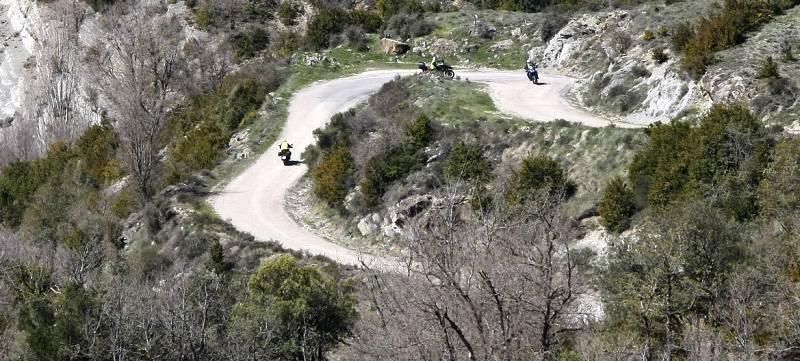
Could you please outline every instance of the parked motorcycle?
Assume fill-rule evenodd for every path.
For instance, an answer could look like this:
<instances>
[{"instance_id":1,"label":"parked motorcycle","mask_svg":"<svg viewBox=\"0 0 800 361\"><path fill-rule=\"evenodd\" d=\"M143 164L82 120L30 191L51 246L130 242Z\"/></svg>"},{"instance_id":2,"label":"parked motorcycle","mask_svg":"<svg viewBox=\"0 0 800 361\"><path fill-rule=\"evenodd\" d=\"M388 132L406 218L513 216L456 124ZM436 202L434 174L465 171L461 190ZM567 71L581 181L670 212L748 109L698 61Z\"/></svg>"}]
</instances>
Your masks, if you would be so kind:
<instances>
[{"instance_id":1,"label":"parked motorcycle","mask_svg":"<svg viewBox=\"0 0 800 361\"><path fill-rule=\"evenodd\" d=\"M529 65L526 64L525 67L526 73L529 80L534 84L538 85L539 83L539 77L537 69L535 64Z\"/></svg>"},{"instance_id":2,"label":"parked motorcycle","mask_svg":"<svg viewBox=\"0 0 800 361\"><path fill-rule=\"evenodd\" d=\"M433 69L423 62L418 63L418 68L423 72L435 71L439 75L445 77L449 79L453 79L455 75L453 69L450 65L443 63L431 64L433 65Z\"/></svg>"}]
</instances>

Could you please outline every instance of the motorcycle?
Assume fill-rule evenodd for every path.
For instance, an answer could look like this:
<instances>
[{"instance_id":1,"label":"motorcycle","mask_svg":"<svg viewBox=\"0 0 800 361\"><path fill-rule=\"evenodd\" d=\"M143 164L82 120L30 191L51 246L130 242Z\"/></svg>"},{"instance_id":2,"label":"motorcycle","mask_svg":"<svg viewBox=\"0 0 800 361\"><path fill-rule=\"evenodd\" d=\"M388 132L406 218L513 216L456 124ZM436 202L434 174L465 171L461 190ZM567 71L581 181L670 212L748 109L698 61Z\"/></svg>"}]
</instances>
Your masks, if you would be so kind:
<instances>
[{"instance_id":1,"label":"motorcycle","mask_svg":"<svg viewBox=\"0 0 800 361\"><path fill-rule=\"evenodd\" d=\"M278 154L280 158L284 165L290 165L291 161L291 151L288 149L282 149Z\"/></svg>"},{"instance_id":2,"label":"motorcycle","mask_svg":"<svg viewBox=\"0 0 800 361\"><path fill-rule=\"evenodd\" d=\"M423 72L434 71L443 76L449 79L453 79L455 75L453 69L450 65L443 63L433 64L434 68L432 70L425 62L418 63L418 68Z\"/></svg>"},{"instance_id":3,"label":"motorcycle","mask_svg":"<svg viewBox=\"0 0 800 361\"><path fill-rule=\"evenodd\" d=\"M525 68L528 79L534 84L538 85L539 83L539 77L538 72L535 65L530 66L526 65Z\"/></svg>"}]
</instances>

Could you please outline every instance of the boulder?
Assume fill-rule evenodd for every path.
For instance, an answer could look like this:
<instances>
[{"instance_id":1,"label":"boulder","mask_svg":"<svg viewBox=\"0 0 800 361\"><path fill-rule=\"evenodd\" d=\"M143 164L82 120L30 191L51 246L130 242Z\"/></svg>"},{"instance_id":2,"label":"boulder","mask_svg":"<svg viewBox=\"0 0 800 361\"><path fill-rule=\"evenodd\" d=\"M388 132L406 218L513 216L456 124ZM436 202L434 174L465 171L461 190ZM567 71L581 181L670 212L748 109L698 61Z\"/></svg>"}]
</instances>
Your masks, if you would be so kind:
<instances>
[{"instance_id":1,"label":"boulder","mask_svg":"<svg viewBox=\"0 0 800 361\"><path fill-rule=\"evenodd\" d=\"M382 50L385 54L392 55L403 55L411 49L410 45L404 42L399 41L392 39L387 38L383 38L381 41L381 46Z\"/></svg>"},{"instance_id":2,"label":"boulder","mask_svg":"<svg viewBox=\"0 0 800 361\"><path fill-rule=\"evenodd\" d=\"M445 39L436 39L430 47L430 53L438 57L454 56L458 50L459 46L456 42L451 40Z\"/></svg>"},{"instance_id":3,"label":"boulder","mask_svg":"<svg viewBox=\"0 0 800 361\"><path fill-rule=\"evenodd\" d=\"M357 227L362 236L369 236L374 234L380 229L379 224L381 220L380 216L377 213L363 218L358 223Z\"/></svg>"}]
</instances>

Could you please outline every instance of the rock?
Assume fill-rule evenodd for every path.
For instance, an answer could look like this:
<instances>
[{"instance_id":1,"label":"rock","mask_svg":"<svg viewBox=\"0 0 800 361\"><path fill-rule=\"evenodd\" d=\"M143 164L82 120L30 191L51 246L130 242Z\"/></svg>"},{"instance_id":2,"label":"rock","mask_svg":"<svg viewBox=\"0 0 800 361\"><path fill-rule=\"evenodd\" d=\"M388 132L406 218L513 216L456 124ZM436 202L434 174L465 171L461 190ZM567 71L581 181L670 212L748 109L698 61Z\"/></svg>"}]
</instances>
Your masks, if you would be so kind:
<instances>
[{"instance_id":1,"label":"rock","mask_svg":"<svg viewBox=\"0 0 800 361\"><path fill-rule=\"evenodd\" d=\"M15 117L7 117L4 119L0 120L0 129L10 127L13 123L15 119L13 118Z\"/></svg>"},{"instance_id":2,"label":"rock","mask_svg":"<svg viewBox=\"0 0 800 361\"><path fill-rule=\"evenodd\" d=\"M470 35L485 39L494 39L497 30L495 26L489 23L482 22L477 20L473 24L471 31L470 29Z\"/></svg>"},{"instance_id":3,"label":"rock","mask_svg":"<svg viewBox=\"0 0 800 361\"><path fill-rule=\"evenodd\" d=\"M509 39L501 41L500 41L496 43L489 48L490 51L495 53L509 50L514 44L513 40Z\"/></svg>"},{"instance_id":4,"label":"rock","mask_svg":"<svg viewBox=\"0 0 800 361\"><path fill-rule=\"evenodd\" d=\"M411 50L414 54L422 56L424 54L425 48L421 46L416 46Z\"/></svg>"},{"instance_id":5,"label":"rock","mask_svg":"<svg viewBox=\"0 0 800 361\"><path fill-rule=\"evenodd\" d=\"M393 55L402 55L409 51L411 48L408 43L402 42L392 39L387 38L383 38L381 41L381 47L384 54Z\"/></svg>"},{"instance_id":6,"label":"rock","mask_svg":"<svg viewBox=\"0 0 800 361\"><path fill-rule=\"evenodd\" d=\"M480 47L478 44L468 44L464 46L461 51L463 53L477 53Z\"/></svg>"},{"instance_id":7,"label":"rock","mask_svg":"<svg viewBox=\"0 0 800 361\"><path fill-rule=\"evenodd\" d=\"M454 56L458 49L458 44L454 41L446 39L436 39L430 47L430 53L435 56L440 57Z\"/></svg>"},{"instance_id":8,"label":"rock","mask_svg":"<svg viewBox=\"0 0 800 361\"><path fill-rule=\"evenodd\" d=\"M530 59L540 58L538 63L559 67L594 43L607 32L616 30L624 33L632 24L627 12L622 10L617 10L606 14L587 14L572 20L559 31L548 43L544 49L534 48L529 52Z\"/></svg>"},{"instance_id":9,"label":"rock","mask_svg":"<svg viewBox=\"0 0 800 361\"><path fill-rule=\"evenodd\" d=\"M518 27L514 29L511 32L512 37L518 38L519 37L522 35L522 31L521 28Z\"/></svg>"},{"instance_id":10,"label":"rock","mask_svg":"<svg viewBox=\"0 0 800 361\"><path fill-rule=\"evenodd\" d=\"M377 213L370 216L367 216L361 219L358 224L357 227L359 231L362 236L369 236L375 234L380 228L379 224L381 220L380 216Z\"/></svg>"}]
</instances>

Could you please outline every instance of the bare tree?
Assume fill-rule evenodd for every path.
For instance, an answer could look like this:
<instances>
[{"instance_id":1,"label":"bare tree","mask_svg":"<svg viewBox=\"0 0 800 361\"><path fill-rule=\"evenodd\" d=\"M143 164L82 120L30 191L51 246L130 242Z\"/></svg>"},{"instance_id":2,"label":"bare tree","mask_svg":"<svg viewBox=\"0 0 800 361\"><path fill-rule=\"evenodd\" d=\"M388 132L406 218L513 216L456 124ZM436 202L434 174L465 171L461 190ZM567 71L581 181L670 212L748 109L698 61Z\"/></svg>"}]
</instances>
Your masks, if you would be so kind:
<instances>
[{"instance_id":1,"label":"bare tree","mask_svg":"<svg viewBox=\"0 0 800 361\"><path fill-rule=\"evenodd\" d=\"M167 113L178 98L175 89L181 57L179 52L180 44L177 36L180 32L179 22L171 17L155 16L163 8L123 2L113 9L112 14L104 17L103 27L108 33L107 46L99 58L105 95L109 98L121 137L125 162L142 197L149 198L154 194L154 184L158 178L159 154L163 146L160 137L165 126Z\"/></svg>"},{"instance_id":2,"label":"bare tree","mask_svg":"<svg viewBox=\"0 0 800 361\"><path fill-rule=\"evenodd\" d=\"M368 283L368 301L375 314L364 322L355 348L376 360L391 355L407 354L409 359L484 360L514 360L553 359L558 348L561 335L584 327L577 307L579 296L587 292L588 288L581 271L582 263L570 246L573 236L570 224L561 214L558 206L547 194L522 208L506 209L503 201L498 201L492 210L478 216L465 210L463 193L449 187L434 205L424 222L420 224L410 242L409 277L393 275L373 275Z\"/></svg>"}]
</instances>

